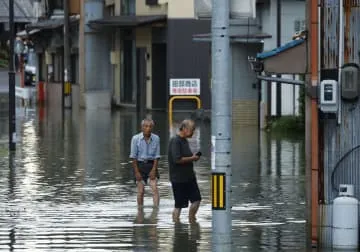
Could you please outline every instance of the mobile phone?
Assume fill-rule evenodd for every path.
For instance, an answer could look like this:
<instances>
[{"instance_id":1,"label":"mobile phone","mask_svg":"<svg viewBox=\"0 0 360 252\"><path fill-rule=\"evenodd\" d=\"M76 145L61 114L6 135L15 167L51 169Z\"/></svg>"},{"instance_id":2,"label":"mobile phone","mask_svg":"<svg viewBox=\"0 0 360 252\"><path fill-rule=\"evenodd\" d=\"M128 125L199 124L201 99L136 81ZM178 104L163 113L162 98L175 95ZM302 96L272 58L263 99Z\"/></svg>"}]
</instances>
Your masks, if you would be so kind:
<instances>
[{"instance_id":1,"label":"mobile phone","mask_svg":"<svg viewBox=\"0 0 360 252\"><path fill-rule=\"evenodd\" d=\"M202 154L200 151L195 154L200 157Z\"/></svg>"}]
</instances>

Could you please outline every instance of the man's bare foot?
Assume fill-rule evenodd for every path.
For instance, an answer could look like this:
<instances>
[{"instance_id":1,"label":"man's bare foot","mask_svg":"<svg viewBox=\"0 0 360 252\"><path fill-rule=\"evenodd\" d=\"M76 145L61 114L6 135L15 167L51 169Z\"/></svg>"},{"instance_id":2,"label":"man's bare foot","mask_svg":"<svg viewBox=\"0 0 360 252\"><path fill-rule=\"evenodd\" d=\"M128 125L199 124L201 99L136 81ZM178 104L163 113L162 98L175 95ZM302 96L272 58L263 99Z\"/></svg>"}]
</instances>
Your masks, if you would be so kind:
<instances>
[{"instance_id":1,"label":"man's bare foot","mask_svg":"<svg viewBox=\"0 0 360 252\"><path fill-rule=\"evenodd\" d=\"M175 213L172 214L173 222L176 223L180 223L180 218L178 216L177 217Z\"/></svg>"},{"instance_id":2,"label":"man's bare foot","mask_svg":"<svg viewBox=\"0 0 360 252\"><path fill-rule=\"evenodd\" d=\"M189 216L189 223L192 224L196 223L196 219L197 220L195 216Z\"/></svg>"}]
</instances>

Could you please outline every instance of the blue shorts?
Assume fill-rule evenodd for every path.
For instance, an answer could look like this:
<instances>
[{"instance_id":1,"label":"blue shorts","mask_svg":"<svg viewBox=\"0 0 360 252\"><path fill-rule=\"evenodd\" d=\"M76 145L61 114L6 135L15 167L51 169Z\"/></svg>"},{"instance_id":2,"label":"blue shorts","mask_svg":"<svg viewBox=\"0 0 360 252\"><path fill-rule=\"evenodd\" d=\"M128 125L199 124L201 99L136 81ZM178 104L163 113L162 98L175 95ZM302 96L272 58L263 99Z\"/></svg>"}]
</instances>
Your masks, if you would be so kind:
<instances>
[{"instance_id":1,"label":"blue shorts","mask_svg":"<svg viewBox=\"0 0 360 252\"><path fill-rule=\"evenodd\" d=\"M192 203L197 201L201 201L201 196L197 181L195 177L192 181L180 183L174 182L170 183L172 184L173 194L175 201L175 208L186 208L188 207L188 203L189 201Z\"/></svg>"}]
</instances>

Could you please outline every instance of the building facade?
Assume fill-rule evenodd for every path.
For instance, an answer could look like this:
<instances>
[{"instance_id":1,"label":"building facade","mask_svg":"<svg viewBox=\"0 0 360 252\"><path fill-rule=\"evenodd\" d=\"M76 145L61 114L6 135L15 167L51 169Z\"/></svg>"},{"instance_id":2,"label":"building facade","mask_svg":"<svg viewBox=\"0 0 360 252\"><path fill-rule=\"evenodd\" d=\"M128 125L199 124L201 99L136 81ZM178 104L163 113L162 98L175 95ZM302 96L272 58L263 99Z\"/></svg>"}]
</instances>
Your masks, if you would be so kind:
<instances>
[{"instance_id":1,"label":"building facade","mask_svg":"<svg viewBox=\"0 0 360 252\"><path fill-rule=\"evenodd\" d=\"M71 74L73 107L91 108L96 107L111 108L112 106L136 108L140 110L167 110L170 97L169 84L171 79L200 79L200 97L203 109L211 109L211 47L210 19L197 19L196 3L203 0L90 0L70 1L71 45L72 56L71 63ZM270 50L277 46L278 27L281 33L281 44L288 42L294 33L302 29L305 17L305 1L281 0L281 25L277 26L277 0L257 0L253 17L231 20L230 31L232 68L230 69L233 86L233 112L234 122L239 125L259 125L259 120L276 114L276 84L261 82L261 89L248 59L263 51ZM38 72L39 80L47 82L47 103L60 105L63 79L63 1L37 1L38 21L28 26L27 30L36 41L39 64ZM298 115L299 87L283 84L281 91L281 115ZM175 110L187 110L196 108L194 101L175 102Z\"/></svg>"},{"instance_id":2,"label":"building facade","mask_svg":"<svg viewBox=\"0 0 360 252\"><path fill-rule=\"evenodd\" d=\"M25 39L31 39L34 45L34 49L36 54L32 63L36 69L37 82L45 83L46 94L45 95L47 104L51 106L62 107L62 88L64 80L64 38L63 34L64 18L63 0L43 1L45 0L35 0L32 6L35 17L34 21L26 25L24 30L17 34ZM69 76L72 84L73 104L77 105L79 98L79 26L80 0L71 0L69 3L69 12L71 59Z\"/></svg>"},{"instance_id":3,"label":"building facade","mask_svg":"<svg viewBox=\"0 0 360 252\"><path fill-rule=\"evenodd\" d=\"M167 110L169 97L169 79L185 78L200 79L201 90L200 95L204 109L210 109L210 96L209 73L210 61L209 46L196 43L191 39L195 33L210 32L210 21L196 20L194 12L194 0L151 1L115 0L113 1L85 1L83 7L84 13L80 21L80 44L84 43L84 59L80 59L81 82L82 107L94 106L93 102L124 107L142 107L140 109ZM174 106L178 109L195 109L195 104L191 102L183 102ZM108 102L102 99L110 99Z\"/></svg>"}]
</instances>

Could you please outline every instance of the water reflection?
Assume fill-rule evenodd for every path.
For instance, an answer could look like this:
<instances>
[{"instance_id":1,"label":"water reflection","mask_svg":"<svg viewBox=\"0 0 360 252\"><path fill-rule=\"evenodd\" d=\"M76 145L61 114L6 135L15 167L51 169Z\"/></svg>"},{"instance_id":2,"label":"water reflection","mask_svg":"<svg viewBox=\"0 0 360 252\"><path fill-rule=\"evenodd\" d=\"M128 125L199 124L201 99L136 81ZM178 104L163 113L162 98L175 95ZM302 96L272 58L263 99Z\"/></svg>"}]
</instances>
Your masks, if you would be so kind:
<instances>
[{"instance_id":1,"label":"water reflection","mask_svg":"<svg viewBox=\"0 0 360 252\"><path fill-rule=\"evenodd\" d=\"M158 223L157 216L158 218L159 208L153 208L150 216L145 216L145 212L143 207L139 207L138 210L137 215L134 222L135 223L133 231L133 237L134 237L133 241L134 251L157 251L159 239L158 238L157 221Z\"/></svg>"},{"instance_id":2,"label":"water reflection","mask_svg":"<svg viewBox=\"0 0 360 252\"><path fill-rule=\"evenodd\" d=\"M8 159L9 167L9 180L8 178L9 184L9 189L8 198L7 203L8 201L7 211L6 211L9 216L9 251L14 251L14 246L16 242L16 230L15 232L16 227L15 220L17 216L18 212L16 208L17 207L14 207L13 201L15 198L15 186L16 188L15 179L15 158L14 153L10 152L9 155L9 161Z\"/></svg>"},{"instance_id":3,"label":"water reflection","mask_svg":"<svg viewBox=\"0 0 360 252\"><path fill-rule=\"evenodd\" d=\"M200 251L199 241L201 240L201 231L200 224L198 223L187 224L181 223L176 223L174 226L174 230L173 247L172 251L177 252L184 251L185 248L187 252L188 251L192 251L193 252Z\"/></svg>"},{"instance_id":4,"label":"water reflection","mask_svg":"<svg viewBox=\"0 0 360 252\"><path fill-rule=\"evenodd\" d=\"M66 111L63 116L58 110L41 109L18 110L17 130L20 140L15 157L8 157L7 142L1 146L0 194L9 201L0 201L1 209L16 209L16 218L3 211L0 217L0 247L13 250L36 251L47 249L54 251L211 251L211 240L210 167L210 139L211 127L208 122L197 122L197 128L190 144L193 151L201 151L204 155L195 167L203 199L198 215L198 224L192 225L187 222L187 208L183 212L183 223L176 225L172 224L171 215L174 202L168 181L167 146L169 138L176 133L180 121L189 115L175 116L173 128L168 129L166 113L150 113L155 122L154 132L161 137L161 150L159 191L161 199L159 210L152 208L151 190L146 188L144 209L138 209L136 203L136 190L132 178L132 167L128 159L131 137L140 130L141 119L133 112L99 110L93 111L82 110ZM233 176L232 180L233 228L233 251L270 251L303 249L305 245L305 207L303 137L276 136L265 133L259 134L254 128L234 128L233 133ZM0 129L8 126L5 118L0 123Z\"/></svg>"}]
</instances>

